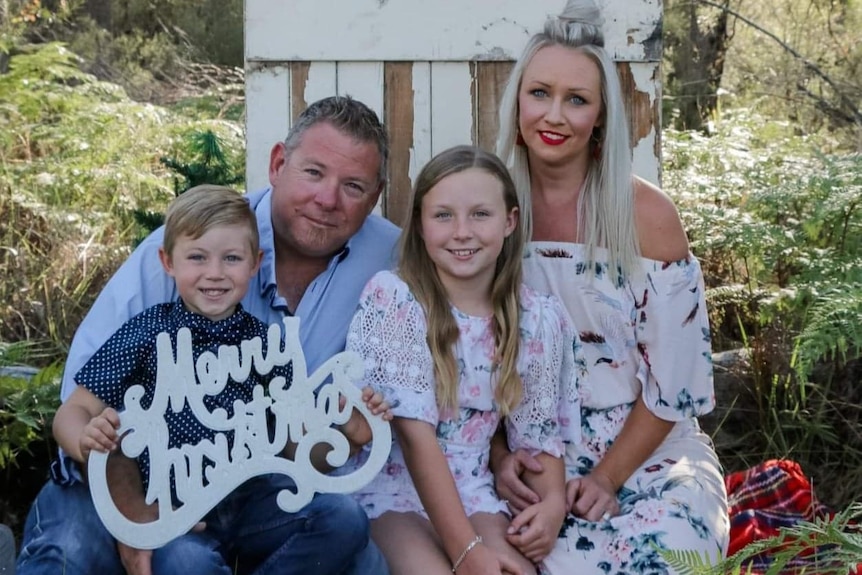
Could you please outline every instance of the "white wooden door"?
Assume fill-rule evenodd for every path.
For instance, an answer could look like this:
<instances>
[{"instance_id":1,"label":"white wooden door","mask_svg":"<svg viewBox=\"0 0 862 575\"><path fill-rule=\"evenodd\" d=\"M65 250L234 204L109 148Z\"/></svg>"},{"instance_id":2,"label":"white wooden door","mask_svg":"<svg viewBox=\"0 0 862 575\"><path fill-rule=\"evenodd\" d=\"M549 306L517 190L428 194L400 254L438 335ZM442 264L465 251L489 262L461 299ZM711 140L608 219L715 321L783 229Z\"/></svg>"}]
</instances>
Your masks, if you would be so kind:
<instances>
[{"instance_id":1,"label":"white wooden door","mask_svg":"<svg viewBox=\"0 0 862 575\"><path fill-rule=\"evenodd\" d=\"M379 210L399 225L405 215L410 186L419 169L436 153L455 144L474 143L492 151L497 131L497 108L510 68L531 35L540 29L547 16L561 12L566 0L246 0L245 16L247 139L247 186L250 191L268 185L267 164L271 145L285 137L293 119L308 103L333 94L348 94L366 103L383 118L389 131L392 145L389 185ZM661 0L604 0L603 5L607 46L617 61L630 116L636 173L658 184L660 180L660 112Z\"/></svg>"}]
</instances>

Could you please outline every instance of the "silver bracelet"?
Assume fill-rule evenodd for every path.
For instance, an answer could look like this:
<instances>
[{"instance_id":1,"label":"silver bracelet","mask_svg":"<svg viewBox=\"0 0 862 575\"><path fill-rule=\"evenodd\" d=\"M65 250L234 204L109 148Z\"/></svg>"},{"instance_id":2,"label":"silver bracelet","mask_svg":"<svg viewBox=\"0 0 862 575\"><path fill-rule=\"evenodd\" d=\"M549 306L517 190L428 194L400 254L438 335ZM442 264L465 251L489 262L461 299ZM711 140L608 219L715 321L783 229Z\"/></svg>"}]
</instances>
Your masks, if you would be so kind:
<instances>
[{"instance_id":1,"label":"silver bracelet","mask_svg":"<svg viewBox=\"0 0 862 575\"><path fill-rule=\"evenodd\" d=\"M483 542L483 538L481 536L477 535L467 546L458 558L454 563L451 572L455 573L457 569L463 561L469 552L477 545Z\"/></svg>"}]
</instances>

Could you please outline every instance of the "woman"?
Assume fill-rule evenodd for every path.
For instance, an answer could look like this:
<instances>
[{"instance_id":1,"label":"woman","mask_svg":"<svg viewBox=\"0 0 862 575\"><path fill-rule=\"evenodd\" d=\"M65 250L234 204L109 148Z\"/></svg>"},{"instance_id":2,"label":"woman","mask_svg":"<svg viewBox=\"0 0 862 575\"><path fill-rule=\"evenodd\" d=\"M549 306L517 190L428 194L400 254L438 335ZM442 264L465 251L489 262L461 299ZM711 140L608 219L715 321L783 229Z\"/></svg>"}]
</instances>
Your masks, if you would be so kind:
<instances>
[{"instance_id":1,"label":"woman","mask_svg":"<svg viewBox=\"0 0 862 575\"><path fill-rule=\"evenodd\" d=\"M726 550L728 531L726 497L721 470L709 438L700 431L696 417L714 408L709 331L700 266L691 253L675 205L661 190L632 175L629 136L618 77L604 43L599 12L592 0L570 0L561 16L549 19L542 33L534 35L514 67L501 104L497 153L510 167L521 198L526 229L530 240L524 262L525 280L531 287L556 294L564 303L580 337L581 401L581 440L567 443L567 517L555 549L542 565L545 573L671 573L656 548L704 551L713 561ZM508 455L498 442L494 460L498 490L517 511L537 499L519 480L519 474L539 467L523 453Z\"/></svg>"}]
</instances>

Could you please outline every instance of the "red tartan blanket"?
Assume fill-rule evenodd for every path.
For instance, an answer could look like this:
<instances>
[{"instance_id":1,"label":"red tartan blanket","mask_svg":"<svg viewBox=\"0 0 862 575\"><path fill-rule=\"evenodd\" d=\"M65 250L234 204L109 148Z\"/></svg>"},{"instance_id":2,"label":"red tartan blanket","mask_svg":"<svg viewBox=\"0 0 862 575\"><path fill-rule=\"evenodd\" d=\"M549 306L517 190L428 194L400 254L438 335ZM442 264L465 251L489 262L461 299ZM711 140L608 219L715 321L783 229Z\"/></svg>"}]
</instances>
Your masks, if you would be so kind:
<instances>
[{"instance_id":1,"label":"red tartan blanket","mask_svg":"<svg viewBox=\"0 0 862 575\"><path fill-rule=\"evenodd\" d=\"M835 513L817 500L810 482L796 462L785 460L769 460L748 470L729 474L725 479L728 496L730 523L730 539L728 555L732 555L753 541L777 535L780 528L792 526L802 521L813 521L817 518L831 518ZM770 557L766 554L760 554L751 561L752 573L763 573L770 566ZM807 566L810 574L811 565L805 557L798 557L789 564L784 572L795 572Z\"/></svg>"}]
</instances>

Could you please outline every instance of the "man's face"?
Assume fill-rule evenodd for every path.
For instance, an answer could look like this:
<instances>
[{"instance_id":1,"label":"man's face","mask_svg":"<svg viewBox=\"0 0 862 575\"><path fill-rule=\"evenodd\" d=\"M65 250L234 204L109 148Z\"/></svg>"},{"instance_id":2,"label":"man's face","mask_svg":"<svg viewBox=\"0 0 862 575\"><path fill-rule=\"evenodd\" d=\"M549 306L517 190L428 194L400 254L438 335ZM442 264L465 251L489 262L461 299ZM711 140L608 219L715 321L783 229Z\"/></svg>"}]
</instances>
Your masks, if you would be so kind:
<instances>
[{"instance_id":1,"label":"man's face","mask_svg":"<svg viewBox=\"0 0 862 575\"><path fill-rule=\"evenodd\" d=\"M276 242L280 249L288 248L297 255L308 258L328 258L338 251L359 229L376 204L382 185L377 181L381 158L374 142L360 142L325 121L306 129L296 149L288 157L283 143L275 145L271 153L269 176L273 190L272 203L272 221Z\"/></svg>"}]
</instances>

